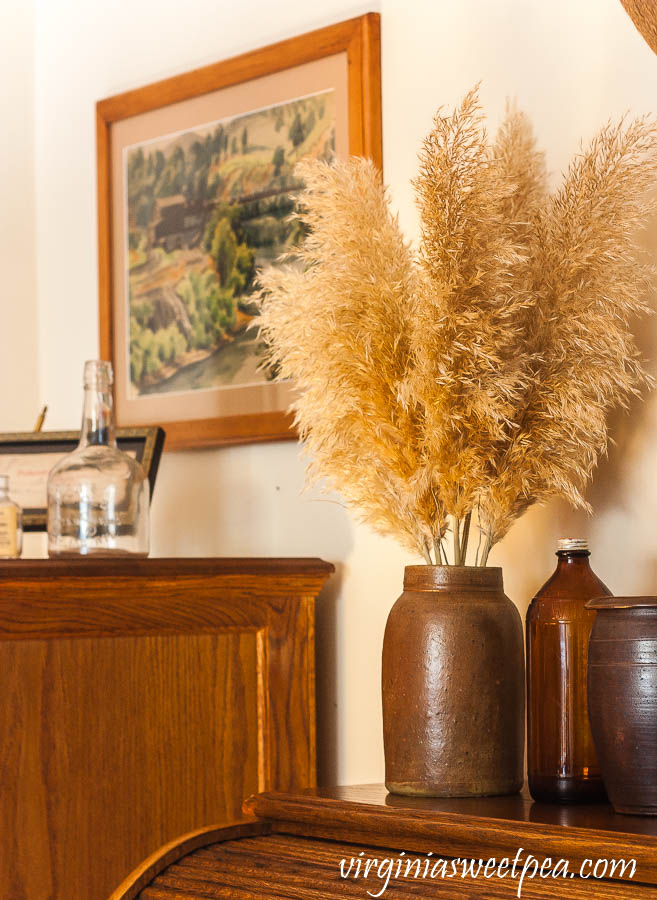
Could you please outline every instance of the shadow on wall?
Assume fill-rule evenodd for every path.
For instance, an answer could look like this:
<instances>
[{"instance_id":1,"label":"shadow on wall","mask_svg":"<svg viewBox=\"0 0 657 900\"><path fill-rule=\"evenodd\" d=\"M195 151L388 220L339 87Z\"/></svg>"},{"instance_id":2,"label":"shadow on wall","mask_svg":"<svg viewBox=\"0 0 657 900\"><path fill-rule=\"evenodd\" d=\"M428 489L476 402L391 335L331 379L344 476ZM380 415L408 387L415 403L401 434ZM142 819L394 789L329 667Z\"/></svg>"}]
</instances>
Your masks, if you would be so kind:
<instances>
[{"instance_id":1,"label":"shadow on wall","mask_svg":"<svg viewBox=\"0 0 657 900\"><path fill-rule=\"evenodd\" d=\"M317 747L318 785L331 786L337 783L338 714L337 687L338 680L337 663L338 606L343 584L344 568L343 563L335 562L335 573L325 585L317 601L316 628L316 680L317 702Z\"/></svg>"},{"instance_id":2,"label":"shadow on wall","mask_svg":"<svg viewBox=\"0 0 657 900\"><path fill-rule=\"evenodd\" d=\"M651 423L654 419L654 396L644 390L641 398L633 398L627 410L618 409L613 411L608 420L609 432L613 442L610 444L608 458L601 460L587 497L592 504L614 503L623 500L623 481L618 476L633 464L632 453L641 442L641 436L652 430ZM632 326L641 357L651 375L657 378L657 316L635 319ZM639 261L648 266L654 266L657 261L657 212L648 222L645 229L637 236L640 254ZM654 290L643 299L650 308L657 311L657 274L654 279ZM652 207L657 210L657 189L652 194Z\"/></svg>"},{"instance_id":3,"label":"shadow on wall","mask_svg":"<svg viewBox=\"0 0 657 900\"><path fill-rule=\"evenodd\" d=\"M594 510L591 518L583 510L574 510L564 501L554 501L543 507L532 507L511 530L492 557L492 564L503 564L509 594L523 614L533 595L554 569L555 560L553 555L557 539L568 536L588 538L591 543L593 567L613 591L621 594L630 593L657 592L657 546L652 538L654 517L657 510L657 484L654 449L657 444L657 391L643 390L641 397L632 398L627 410L613 410L608 419L610 441L607 456L600 459L585 495ZM640 318L632 325L640 353L653 377L657 377L657 316ZM657 214L639 238L644 262L654 265L657 258ZM653 308L657 307L657 290L645 300ZM652 205L657 210L657 191Z\"/></svg>"},{"instance_id":4,"label":"shadow on wall","mask_svg":"<svg viewBox=\"0 0 657 900\"><path fill-rule=\"evenodd\" d=\"M657 442L657 390L643 389L641 396L631 399L628 410L615 409L608 418L610 442L607 456L601 459L586 495L594 510L593 526L602 545L614 554L619 583L613 590L624 593L628 590L647 590L651 583L653 592L657 587L654 572L657 567L657 548L652 537L652 523L657 506L657 486L654 448ZM657 378L657 316L640 318L632 324L641 357L653 378ZM657 213L639 236L642 263L653 266L657 260ZM653 291L645 298L648 306L657 310L657 274L653 280ZM653 208L657 210L657 189L652 196ZM634 569L630 577L627 568Z\"/></svg>"}]
</instances>

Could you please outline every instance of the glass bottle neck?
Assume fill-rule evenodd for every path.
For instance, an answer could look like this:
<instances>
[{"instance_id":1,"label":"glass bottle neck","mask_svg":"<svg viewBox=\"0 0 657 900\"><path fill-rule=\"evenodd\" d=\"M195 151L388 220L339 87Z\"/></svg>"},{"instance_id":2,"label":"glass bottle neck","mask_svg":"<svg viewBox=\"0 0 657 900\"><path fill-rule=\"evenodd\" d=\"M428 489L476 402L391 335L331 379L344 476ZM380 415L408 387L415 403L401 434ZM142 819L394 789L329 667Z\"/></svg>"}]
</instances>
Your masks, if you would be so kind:
<instances>
[{"instance_id":1,"label":"glass bottle neck","mask_svg":"<svg viewBox=\"0 0 657 900\"><path fill-rule=\"evenodd\" d=\"M558 558L557 571L566 567L577 567L585 569L590 569L589 559L590 555L590 551L586 550L580 551L558 551L556 555Z\"/></svg>"},{"instance_id":2,"label":"glass bottle neck","mask_svg":"<svg viewBox=\"0 0 657 900\"><path fill-rule=\"evenodd\" d=\"M98 389L90 387L85 387L82 419L79 448L95 445L100 445L116 447L116 441L113 414L111 389Z\"/></svg>"}]
</instances>

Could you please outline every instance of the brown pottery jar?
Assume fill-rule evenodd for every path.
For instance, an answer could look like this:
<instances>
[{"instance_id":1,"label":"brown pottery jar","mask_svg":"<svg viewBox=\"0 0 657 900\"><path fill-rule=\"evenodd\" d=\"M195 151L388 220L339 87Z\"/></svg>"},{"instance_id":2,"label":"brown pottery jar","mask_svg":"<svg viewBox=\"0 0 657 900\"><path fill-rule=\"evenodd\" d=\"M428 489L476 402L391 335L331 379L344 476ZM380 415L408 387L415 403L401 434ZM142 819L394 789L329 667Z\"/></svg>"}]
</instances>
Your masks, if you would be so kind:
<instances>
[{"instance_id":1,"label":"brown pottery jar","mask_svg":"<svg viewBox=\"0 0 657 900\"><path fill-rule=\"evenodd\" d=\"M600 767L609 798L616 812L643 815L657 815L657 597L603 597L589 601L587 607L598 611L590 639L588 661L588 689L590 722Z\"/></svg>"},{"instance_id":2,"label":"brown pottery jar","mask_svg":"<svg viewBox=\"0 0 657 900\"><path fill-rule=\"evenodd\" d=\"M522 623L517 609L504 593L501 568L438 566L410 566L405 568L404 591L389 614L383 645L382 686L386 787L391 793L439 797L461 797L512 794L519 790L523 781L524 720L524 667Z\"/></svg>"}]
</instances>

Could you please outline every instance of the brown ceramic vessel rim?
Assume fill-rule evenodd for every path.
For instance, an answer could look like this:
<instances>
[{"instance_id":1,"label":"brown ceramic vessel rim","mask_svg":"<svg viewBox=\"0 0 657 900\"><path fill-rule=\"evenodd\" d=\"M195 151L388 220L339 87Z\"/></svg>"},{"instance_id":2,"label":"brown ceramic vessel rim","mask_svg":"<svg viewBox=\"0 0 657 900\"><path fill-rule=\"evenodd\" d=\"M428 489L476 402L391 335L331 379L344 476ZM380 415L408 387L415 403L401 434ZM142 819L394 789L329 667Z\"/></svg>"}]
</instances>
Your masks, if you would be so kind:
<instances>
[{"instance_id":1,"label":"brown ceramic vessel rim","mask_svg":"<svg viewBox=\"0 0 657 900\"><path fill-rule=\"evenodd\" d=\"M634 608L657 607L657 596L636 596L632 597L605 597L593 598L586 603L586 608L599 609L615 609Z\"/></svg>"},{"instance_id":2,"label":"brown ceramic vessel rim","mask_svg":"<svg viewBox=\"0 0 657 900\"><path fill-rule=\"evenodd\" d=\"M450 591L462 589L466 591L478 591L503 590L502 567L414 565L405 567L404 578L404 588L408 590L425 590L430 591L441 590Z\"/></svg>"}]
</instances>

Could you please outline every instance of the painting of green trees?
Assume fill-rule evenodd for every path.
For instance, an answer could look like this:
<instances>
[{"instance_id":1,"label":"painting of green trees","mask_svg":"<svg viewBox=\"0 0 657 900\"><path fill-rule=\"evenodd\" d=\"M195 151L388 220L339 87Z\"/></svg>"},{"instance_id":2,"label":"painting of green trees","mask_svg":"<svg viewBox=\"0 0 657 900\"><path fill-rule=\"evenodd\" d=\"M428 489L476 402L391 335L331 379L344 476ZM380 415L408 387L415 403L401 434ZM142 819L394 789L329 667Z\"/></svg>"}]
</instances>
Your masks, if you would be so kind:
<instances>
[{"instance_id":1,"label":"painting of green trees","mask_svg":"<svg viewBox=\"0 0 657 900\"><path fill-rule=\"evenodd\" d=\"M226 386L262 383L268 375L260 369L260 344L256 328L250 328L258 311L250 300L257 268L294 248L304 235L291 215L302 183L294 174L295 165L302 157L331 158L335 149L335 101L331 90L234 117L200 125L192 130L129 147L124 154L128 231L127 238L130 374L132 396L154 393L180 392Z\"/></svg>"}]
</instances>

